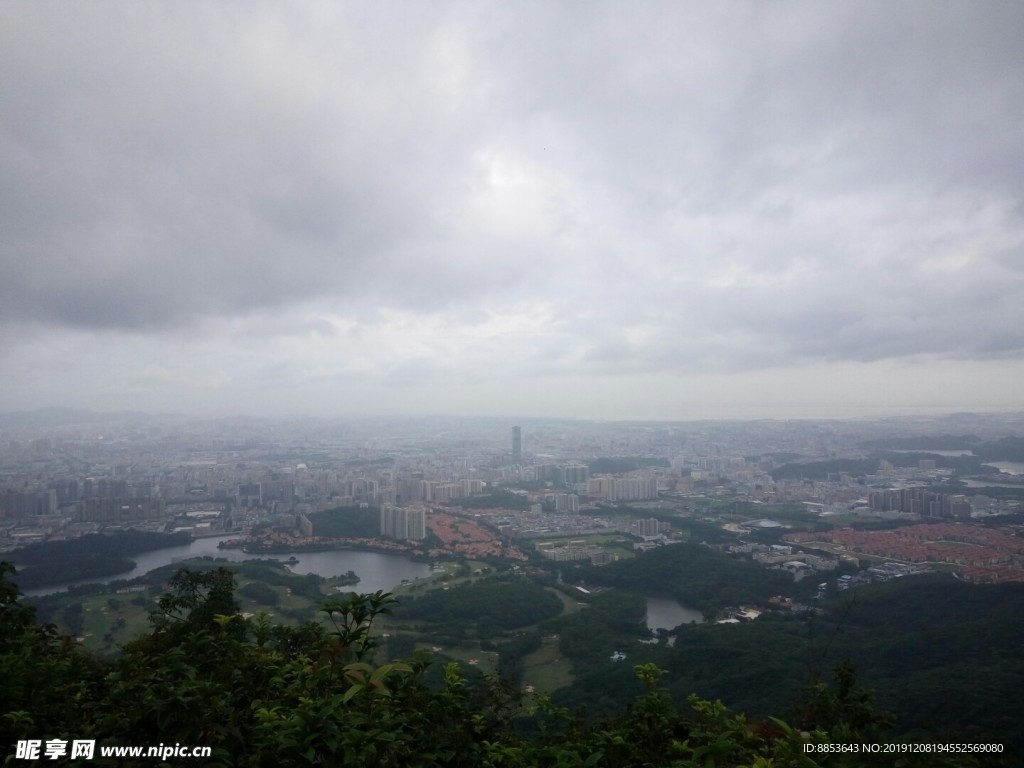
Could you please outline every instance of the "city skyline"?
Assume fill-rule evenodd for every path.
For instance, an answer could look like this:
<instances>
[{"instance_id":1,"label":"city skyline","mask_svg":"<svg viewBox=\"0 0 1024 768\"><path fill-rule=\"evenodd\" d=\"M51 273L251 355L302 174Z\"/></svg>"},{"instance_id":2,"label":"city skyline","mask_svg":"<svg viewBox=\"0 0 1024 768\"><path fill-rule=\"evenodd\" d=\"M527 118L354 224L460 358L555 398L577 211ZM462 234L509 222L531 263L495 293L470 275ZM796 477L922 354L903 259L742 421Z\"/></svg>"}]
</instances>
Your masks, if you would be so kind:
<instances>
[{"instance_id":1,"label":"city skyline","mask_svg":"<svg viewBox=\"0 0 1024 768\"><path fill-rule=\"evenodd\" d=\"M56 406L198 415L438 415L638 420L821 418L1024 411L1024 133L1024 7L1012 4L834 3L617 4L307 3L297 7L104 4L8 4L0 8L0 196L0 369L0 413Z\"/></svg>"}]
</instances>

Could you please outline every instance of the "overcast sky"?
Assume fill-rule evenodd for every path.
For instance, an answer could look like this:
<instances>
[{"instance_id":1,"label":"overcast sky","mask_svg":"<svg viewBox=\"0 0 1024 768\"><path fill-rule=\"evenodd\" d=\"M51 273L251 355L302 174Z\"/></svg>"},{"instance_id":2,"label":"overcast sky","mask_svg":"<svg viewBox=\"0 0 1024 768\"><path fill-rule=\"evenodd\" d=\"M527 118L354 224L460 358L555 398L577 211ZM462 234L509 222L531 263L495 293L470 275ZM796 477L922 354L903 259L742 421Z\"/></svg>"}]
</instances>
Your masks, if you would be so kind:
<instances>
[{"instance_id":1,"label":"overcast sky","mask_svg":"<svg viewBox=\"0 0 1024 768\"><path fill-rule=\"evenodd\" d=\"M1024 410L1024 2L478 2L138 3L0 3L0 411L57 405L213 414L328 414L442 413L603 418L733 418Z\"/></svg>"}]
</instances>

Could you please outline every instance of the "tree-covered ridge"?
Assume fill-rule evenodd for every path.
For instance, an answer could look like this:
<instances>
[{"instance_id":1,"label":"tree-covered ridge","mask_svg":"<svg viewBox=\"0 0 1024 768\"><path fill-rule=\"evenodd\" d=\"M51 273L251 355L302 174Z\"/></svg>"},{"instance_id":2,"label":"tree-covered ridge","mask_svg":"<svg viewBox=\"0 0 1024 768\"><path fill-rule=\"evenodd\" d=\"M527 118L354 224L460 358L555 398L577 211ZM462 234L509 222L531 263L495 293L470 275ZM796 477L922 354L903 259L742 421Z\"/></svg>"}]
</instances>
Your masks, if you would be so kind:
<instances>
[{"instance_id":1,"label":"tree-covered ridge","mask_svg":"<svg viewBox=\"0 0 1024 768\"><path fill-rule=\"evenodd\" d=\"M798 615L766 614L753 623L728 626L705 624L684 627L672 633L674 646L662 632L658 646L644 650L644 660L668 670L663 686L678 701L693 693L705 699L720 699L756 718L779 714L801 723L801 694L805 681L826 677L830 669L849 659L861 683L875 691L880 709L892 713L893 734L914 734L922 741L983 739L1002 742L1017 755L1024 749L1019 724L1024 715L1024 703L1015 691L1024 690L1024 626L1018 618L1024 613L1024 586L1016 584L978 586L960 583L948 575L907 579L853 589L833 600L817 603L822 612L808 611ZM626 668L608 663L579 666L573 685L554 694L557 703L572 708L585 705L597 713L617 711L627 703L633 684ZM589 616L586 631L574 632L566 651L575 662L610 647L607 632ZM559 619L566 624L577 617Z\"/></svg>"},{"instance_id":2,"label":"tree-covered ridge","mask_svg":"<svg viewBox=\"0 0 1024 768\"><path fill-rule=\"evenodd\" d=\"M375 619L393 607L388 594L350 595L324 604L328 623L285 627L258 616L247 620L237 614L232 572L219 569L203 572L178 571L153 614L149 631L127 646L120 658L104 662L83 652L49 628L39 626L11 583L0 578L0 702L0 743L10 752L18 739L96 739L100 745L176 743L213 748L213 763L226 766L352 765L357 766L603 766L852 766L865 764L859 755L807 751L804 745L879 740L884 725L867 696L842 669L835 688L815 683L806 692L815 714L799 730L776 718L755 724L717 704L691 697L680 705L663 688L663 671L647 663L632 670L638 694L629 707L599 721L584 721L544 700L526 700L503 682L448 665L435 674L422 656L379 664L376 659ZM927 761L900 758L900 765L999 765L998 760L961 756L939 761L929 754ZM882 756L872 765L897 765L896 756Z\"/></svg>"},{"instance_id":3,"label":"tree-covered ridge","mask_svg":"<svg viewBox=\"0 0 1024 768\"><path fill-rule=\"evenodd\" d=\"M1024 462L1024 438L1012 436L978 446L974 450L975 454L984 461L1002 461Z\"/></svg>"},{"instance_id":4,"label":"tree-covered ridge","mask_svg":"<svg viewBox=\"0 0 1024 768\"><path fill-rule=\"evenodd\" d=\"M876 451L905 451L926 452L930 450L941 450L948 451L963 450L973 452L974 456L983 461L1024 461L1024 437L1010 436L996 440L984 442L975 435L942 435L935 436L898 437L867 441L860 444L864 449Z\"/></svg>"},{"instance_id":5,"label":"tree-covered ridge","mask_svg":"<svg viewBox=\"0 0 1024 768\"><path fill-rule=\"evenodd\" d=\"M187 533L167 534L133 531L124 531L112 534L90 534L75 540L56 541L33 544L20 549L15 554L18 564L18 572L14 579L21 589L27 590L64 582L103 578L128 571L135 567L135 562L130 559L132 555L172 546L188 544L192 539Z\"/></svg>"},{"instance_id":6,"label":"tree-covered ridge","mask_svg":"<svg viewBox=\"0 0 1024 768\"><path fill-rule=\"evenodd\" d=\"M937 467L952 470L955 475L966 475L975 474L985 471L982 459L976 455L968 455L946 456L925 451L902 451L898 452L880 452L863 459L833 459L785 464L772 470L769 474L776 480L785 479L806 479L823 480L832 475L844 473L854 476L864 476L877 474L881 461L886 461L896 467L910 468L917 467L922 459L933 460Z\"/></svg>"},{"instance_id":7,"label":"tree-covered ridge","mask_svg":"<svg viewBox=\"0 0 1024 768\"><path fill-rule=\"evenodd\" d=\"M669 461L663 457L654 457L619 456L615 457L599 457L586 462L591 474L620 474L640 469L656 467L660 468L669 466Z\"/></svg>"},{"instance_id":8,"label":"tree-covered ridge","mask_svg":"<svg viewBox=\"0 0 1024 768\"><path fill-rule=\"evenodd\" d=\"M562 603L556 596L539 585L521 578L508 578L499 580L488 580L460 586L444 591L435 591L396 606L395 615L399 618L441 623L472 621L481 629L492 628L506 630L527 626L557 616L561 611Z\"/></svg>"},{"instance_id":9,"label":"tree-covered ridge","mask_svg":"<svg viewBox=\"0 0 1024 768\"><path fill-rule=\"evenodd\" d=\"M312 513L309 517L313 525L314 536L326 538L374 538L380 536L380 508L376 507L344 506Z\"/></svg>"},{"instance_id":10,"label":"tree-covered ridge","mask_svg":"<svg viewBox=\"0 0 1024 768\"><path fill-rule=\"evenodd\" d=\"M999 735L1020 750L1024 748L1019 726L1024 716L1024 703L1018 694L1024 687L1024 595L1023 584L967 585L944 575L918 580L907 590L898 581L859 589L832 604L829 620L818 629L834 633L835 651L850 659L892 712L897 713L897 726L902 732L929 728L967 734L983 731Z\"/></svg>"},{"instance_id":11,"label":"tree-covered ridge","mask_svg":"<svg viewBox=\"0 0 1024 768\"><path fill-rule=\"evenodd\" d=\"M897 467L916 467L921 459L934 460L937 467L951 469L957 475L984 473L984 463L995 461L1024 462L1024 438L1012 436L984 443L972 435L957 436L945 435L937 437L890 438L865 442L861 445L872 453L866 458L843 458L809 461L791 461L773 469L769 473L773 479L825 479L831 474L846 473L854 476L871 475L877 472L880 461L884 460ZM962 455L946 456L928 451L958 451L971 451Z\"/></svg>"},{"instance_id":12,"label":"tree-covered ridge","mask_svg":"<svg viewBox=\"0 0 1024 768\"><path fill-rule=\"evenodd\" d=\"M618 561L604 567L582 566L573 571L573 576L589 583L614 587L640 594L673 596L682 603L698 609L709 615L726 606L734 606L751 601L765 601L771 596L791 592L793 585L792 578L783 572L767 570L749 562L728 557L706 546L694 543L683 543L657 548L636 558Z\"/></svg>"}]
</instances>

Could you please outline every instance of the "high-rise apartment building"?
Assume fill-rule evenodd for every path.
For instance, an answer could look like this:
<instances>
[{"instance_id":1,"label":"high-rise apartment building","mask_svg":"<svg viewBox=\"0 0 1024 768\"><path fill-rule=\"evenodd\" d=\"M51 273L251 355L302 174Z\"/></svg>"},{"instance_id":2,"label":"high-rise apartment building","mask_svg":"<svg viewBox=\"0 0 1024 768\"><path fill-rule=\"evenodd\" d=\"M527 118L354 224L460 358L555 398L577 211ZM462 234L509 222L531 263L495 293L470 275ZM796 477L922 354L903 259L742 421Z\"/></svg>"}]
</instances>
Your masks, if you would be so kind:
<instances>
[{"instance_id":1,"label":"high-rise apartment building","mask_svg":"<svg viewBox=\"0 0 1024 768\"><path fill-rule=\"evenodd\" d=\"M512 460L514 464L520 464L522 460L521 426L514 426L512 430Z\"/></svg>"},{"instance_id":2,"label":"high-rise apartment building","mask_svg":"<svg viewBox=\"0 0 1024 768\"><path fill-rule=\"evenodd\" d=\"M585 485L589 477L589 469L586 465L578 464L570 464L562 467L563 480L564 484L572 486L579 485Z\"/></svg>"},{"instance_id":3,"label":"high-rise apartment building","mask_svg":"<svg viewBox=\"0 0 1024 768\"><path fill-rule=\"evenodd\" d=\"M588 495L614 501L631 501L658 498L658 487L657 478L653 476L636 476L622 477L600 476L588 480L586 484L586 491Z\"/></svg>"},{"instance_id":4,"label":"high-rise apartment building","mask_svg":"<svg viewBox=\"0 0 1024 768\"><path fill-rule=\"evenodd\" d=\"M406 510L406 538L410 540L414 540L418 541L426 538L426 510L420 507Z\"/></svg>"},{"instance_id":5,"label":"high-rise apartment building","mask_svg":"<svg viewBox=\"0 0 1024 768\"><path fill-rule=\"evenodd\" d=\"M426 536L426 510L421 507L406 508L385 504L381 506L380 523L381 536L389 538L408 540L423 540Z\"/></svg>"}]
</instances>

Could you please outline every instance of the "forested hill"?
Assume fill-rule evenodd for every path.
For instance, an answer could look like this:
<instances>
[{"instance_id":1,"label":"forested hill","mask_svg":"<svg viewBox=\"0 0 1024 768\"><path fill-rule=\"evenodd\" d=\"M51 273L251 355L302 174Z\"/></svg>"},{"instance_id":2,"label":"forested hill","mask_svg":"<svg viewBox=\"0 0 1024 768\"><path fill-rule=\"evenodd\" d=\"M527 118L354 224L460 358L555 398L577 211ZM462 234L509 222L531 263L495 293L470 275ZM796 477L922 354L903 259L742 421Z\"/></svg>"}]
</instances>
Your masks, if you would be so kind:
<instances>
[{"instance_id":1,"label":"forested hill","mask_svg":"<svg viewBox=\"0 0 1024 768\"><path fill-rule=\"evenodd\" d=\"M188 533L167 534L133 531L125 531L112 534L90 534L75 540L47 542L27 546L11 554L18 565L18 573L13 579L21 589L26 590L66 582L108 577L129 571L136 566L131 556L152 550L189 543L191 539Z\"/></svg>"},{"instance_id":2,"label":"forested hill","mask_svg":"<svg viewBox=\"0 0 1024 768\"><path fill-rule=\"evenodd\" d=\"M685 626L674 633L674 646L661 645L646 657L667 671L665 687L677 698L693 694L710 699L720 699L756 718L771 714L798 715L806 681L827 677L829 670L848 660L860 683L874 692L879 711L890 713L895 734L916 734L921 741L946 738L999 740L1024 755L1024 737L1018 723L1024 721L1024 636L1024 584L968 585L942 575L904 579L850 590L839 598L819 605L823 613L808 612L799 616L765 615L750 624ZM616 693L630 685L626 669L610 668L588 670L579 675L571 688L558 692L556 700L567 707L623 706L626 697Z\"/></svg>"},{"instance_id":3,"label":"forested hill","mask_svg":"<svg viewBox=\"0 0 1024 768\"><path fill-rule=\"evenodd\" d=\"M655 467L669 467L669 461L662 457L637 457L633 456L627 457L616 456L614 457L600 457L589 460L587 466L592 474L607 474L624 473L640 469Z\"/></svg>"},{"instance_id":4,"label":"forested hill","mask_svg":"<svg viewBox=\"0 0 1024 768\"><path fill-rule=\"evenodd\" d=\"M979 446L974 449L975 454L984 461L1001 461L1024 462L1024 438L1018 437L1008 437L1003 439Z\"/></svg>"},{"instance_id":5,"label":"forested hill","mask_svg":"<svg viewBox=\"0 0 1024 768\"><path fill-rule=\"evenodd\" d=\"M922 458L932 458L937 466L951 469L957 474L981 473L985 462L1003 461L1024 462L1024 438L1012 436L985 443L970 435L960 436L947 435L939 437L893 438L865 442L861 446L872 453L867 458L806 461L792 461L772 469L770 473L774 479L825 479L829 474L846 473L854 476L875 474L882 459L896 466L915 467ZM962 455L943 456L928 451L965 451Z\"/></svg>"},{"instance_id":6,"label":"forested hill","mask_svg":"<svg viewBox=\"0 0 1024 768\"><path fill-rule=\"evenodd\" d=\"M726 556L706 546L694 543L683 543L657 548L638 557L619 561L600 567L580 567L572 572L574 578L596 585L616 587L639 594L673 596L682 603L711 614L722 607L739 605L749 601L763 602L772 596L791 592L793 587L792 577L780 571L767 570L758 565Z\"/></svg>"},{"instance_id":7,"label":"forested hill","mask_svg":"<svg viewBox=\"0 0 1024 768\"><path fill-rule=\"evenodd\" d=\"M593 675L605 690L629 689L629 705L588 722L544 699L524 699L518 688L455 663L437 669L421 654L379 662L373 621L392 607L388 594L348 595L325 603L328 624L274 625L264 616L240 616L230 570L177 571L151 618L152 629L126 645L119 657L100 660L37 623L6 577L10 568L0 563L0 759L9 756L18 740L96 738L97 750L107 745L178 743L210 750L207 764L244 767L329 765L530 768L537 766L759 766L777 768L828 766L1008 766L1017 764L1014 752L946 755L942 761L907 760L904 753L870 756L828 750L826 744L894 741L886 719L846 666L839 666L835 686L822 676L803 691L803 704L791 719L749 720L699 695L699 684L673 697L673 688L686 682L679 668L715 673L745 664L745 680L762 679L761 693L778 698L768 713L781 716L787 708L770 661L777 647L763 643L766 636L799 623L765 622L768 634L752 635L761 624L733 628L697 627L679 634L677 649L663 648L665 664L605 665L605 675ZM971 674L971 667L955 668L957 657L979 663L977 647L988 663L1013 667L993 693L1010 696L1023 644L1011 619L1024 607L1019 589L982 591L985 616L1007 615L972 642L960 634L969 632L974 600L947 584L926 585L920 590L864 591L854 608L834 604L835 620L822 624L822 638L846 627L855 646L876 642L881 652L898 614L926 601L962 609L964 621L949 621L946 610L927 610L915 629L926 635L936 622L948 627L932 654L913 648L909 659L895 655L880 669L906 672L925 698L932 689L913 675L931 665L952 666L958 676ZM966 735L992 741L990 732L973 732L974 703L953 688L934 693L932 714L959 718L944 741ZM761 652L761 660L734 652L742 641ZM989 658L991 647L1008 647L1005 657ZM933 728L912 742L936 741ZM574 614L587 619L598 606ZM115 764L97 757L95 765Z\"/></svg>"},{"instance_id":8,"label":"forested hill","mask_svg":"<svg viewBox=\"0 0 1024 768\"><path fill-rule=\"evenodd\" d=\"M881 705L898 715L898 726L905 731L926 728L971 734L984 730L1014 744L1018 754L1024 753L1024 740L1019 724L1024 721L1024 631L1024 584L968 585L943 576L907 582L896 581L855 590L830 605L830 614L819 626L817 646L851 660L863 682L876 690Z\"/></svg>"},{"instance_id":9,"label":"forested hill","mask_svg":"<svg viewBox=\"0 0 1024 768\"><path fill-rule=\"evenodd\" d=\"M864 449L877 452L894 451L903 451L926 452L930 450L939 451L969 451L983 461L1024 461L1024 437L1010 436L992 441L984 442L974 435L943 435L936 436L900 437L866 441L860 444Z\"/></svg>"}]
</instances>

